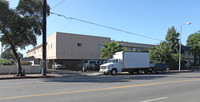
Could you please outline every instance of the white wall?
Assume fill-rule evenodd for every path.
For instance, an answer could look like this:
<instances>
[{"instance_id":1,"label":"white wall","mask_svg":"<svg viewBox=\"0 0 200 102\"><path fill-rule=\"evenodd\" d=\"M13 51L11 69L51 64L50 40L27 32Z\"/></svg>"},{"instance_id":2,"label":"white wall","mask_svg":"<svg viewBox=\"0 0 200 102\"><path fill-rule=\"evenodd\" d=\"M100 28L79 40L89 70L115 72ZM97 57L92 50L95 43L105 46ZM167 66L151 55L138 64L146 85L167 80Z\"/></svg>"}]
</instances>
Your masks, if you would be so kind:
<instances>
[{"instance_id":1,"label":"white wall","mask_svg":"<svg viewBox=\"0 0 200 102\"><path fill-rule=\"evenodd\" d=\"M22 69L25 69L25 73L28 74L40 74L41 72L41 67L39 66L22 66ZM0 66L0 74L9 74L10 70L11 72L12 66L8 65L10 66ZM17 72L17 68L18 67L14 66L11 74L16 74Z\"/></svg>"}]
</instances>

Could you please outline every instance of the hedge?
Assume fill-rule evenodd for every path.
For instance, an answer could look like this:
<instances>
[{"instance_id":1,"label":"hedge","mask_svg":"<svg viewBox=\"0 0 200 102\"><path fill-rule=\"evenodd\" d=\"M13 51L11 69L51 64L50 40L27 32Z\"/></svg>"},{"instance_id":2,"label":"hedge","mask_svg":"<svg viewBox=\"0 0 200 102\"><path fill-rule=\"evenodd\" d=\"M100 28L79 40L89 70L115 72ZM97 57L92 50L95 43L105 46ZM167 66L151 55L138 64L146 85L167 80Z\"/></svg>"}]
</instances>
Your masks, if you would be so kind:
<instances>
[{"instance_id":1,"label":"hedge","mask_svg":"<svg viewBox=\"0 0 200 102\"><path fill-rule=\"evenodd\" d=\"M0 65L12 65L12 62L9 60L4 59L0 60Z\"/></svg>"},{"instance_id":2,"label":"hedge","mask_svg":"<svg viewBox=\"0 0 200 102\"><path fill-rule=\"evenodd\" d=\"M26 61L21 61L21 65L32 65L32 62Z\"/></svg>"},{"instance_id":3,"label":"hedge","mask_svg":"<svg viewBox=\"0 0 200 102\"><path fill-rule=\"evenodd\" d=\"M0 65L13 65L12 61L6 59L2 59L1 61L0 59ZM32 62L26 61L21 61L21 65L32 65Z\"/></svg>"}]
</instances>

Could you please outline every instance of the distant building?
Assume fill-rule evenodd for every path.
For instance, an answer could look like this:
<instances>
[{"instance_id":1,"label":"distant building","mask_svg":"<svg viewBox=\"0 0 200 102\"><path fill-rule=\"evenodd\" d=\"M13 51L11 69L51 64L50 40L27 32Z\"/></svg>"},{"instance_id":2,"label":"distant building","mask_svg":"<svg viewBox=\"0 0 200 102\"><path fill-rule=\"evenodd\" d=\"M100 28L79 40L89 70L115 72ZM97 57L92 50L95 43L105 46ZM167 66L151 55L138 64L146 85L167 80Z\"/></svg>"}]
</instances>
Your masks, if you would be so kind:
<instances>
[{"instance_id":1,"label":"distant building","mask_svg":"<svg viewBox=\"0 0 200 102\"><path fill-rule=\"evenodd\" d=\"M186 69L190 69L191 65L192 67L194 63L194 56L192 50L191 52L191 47L183 46L182 47L182 54L184 54L184 61L186 61L186 63L184 67ZM199 63L199 58L198 56L196 64L199 64L200 62Z\"/></svg>"},{"instance_id":2,"label":"distant building","mask_svg":"<svg viewBox=\"0 0 200 102\"><path fill-rule=\"evenodd\" d=\"M124 47L128 48L127 49L127 50L136 52L140 52L145 50L149 48L154 48L152 47L156 45L146 44L136 43L128 42L118 41L119 43L120 44Z\"/></svg>"},{"instance_id":3,"label":"distant building","mask_svg":"<svg viewBox=\"0 0 200 102\"><path fill-rule=\"evenodd\" d=\"M65 68L70 69L75 69L81 65L83 59L84 60L105 60L100 57L102 53L101 52L102 47L103 49L103 44L106 42L110 42L112 38L104 37L92 36L76 34L66 33L57 32L47 38L47 58L48 68L52 68L52 65L56 64L60 64L65 66ZM141 51L144 49L151 48L156 45L145 44L133 43L129 42L125 42L119 41L119 45L120 44L125 47L126 47L130 50L135 51ZM42 59L42 45L39 45L26 53L28 58L29 57L35 56L33 57L37 59L39 58Z\"/></svg>"}]
</instances>

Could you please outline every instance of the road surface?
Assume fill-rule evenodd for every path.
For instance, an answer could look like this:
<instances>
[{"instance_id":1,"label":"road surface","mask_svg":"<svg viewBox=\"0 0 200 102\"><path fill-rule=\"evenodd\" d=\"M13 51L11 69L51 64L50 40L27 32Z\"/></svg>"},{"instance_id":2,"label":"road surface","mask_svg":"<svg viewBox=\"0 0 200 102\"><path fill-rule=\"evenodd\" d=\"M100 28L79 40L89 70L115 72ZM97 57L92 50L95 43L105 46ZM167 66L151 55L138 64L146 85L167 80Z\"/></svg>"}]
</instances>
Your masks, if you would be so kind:
<instances>
[{"instance_id":1,"label":"road surface","mask_svg":"<svg viewBox=\"0 0 200 102\"><path fill-rule=\"evenodd\" d=\"M183 73L157 74L151 75L153 74L139 75L118 75L114 76L110 75L106 76L102 75L103 76L88 76L77 73L66 74L62 74L63 77L56 78L28 79L3 80L0 80L0 102L200 102L200 72L192 72L190 73Z\"/></svg>"}]
</instances>

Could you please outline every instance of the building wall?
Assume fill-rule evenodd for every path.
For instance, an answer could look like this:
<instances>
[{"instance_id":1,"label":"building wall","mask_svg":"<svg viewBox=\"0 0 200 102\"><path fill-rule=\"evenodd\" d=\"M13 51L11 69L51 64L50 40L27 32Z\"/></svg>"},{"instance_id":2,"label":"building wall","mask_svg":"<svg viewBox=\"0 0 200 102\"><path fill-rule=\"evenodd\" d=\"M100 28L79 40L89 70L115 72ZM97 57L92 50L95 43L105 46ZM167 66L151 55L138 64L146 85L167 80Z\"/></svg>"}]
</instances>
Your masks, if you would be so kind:
<instances>
[{"instance_id":1,"label":"building wall","mask_svg":"<svg viewBox=\"0 0 200 102\"><path fill-rule=\"evenodd\" d=\"M194 55L193 55L191 50L187 50L183 52L185 53L184 54L185 58L190 59L194 59Z\"/></svg>"},{"instance_id":2,"label":"building wall","mask_svg":"<svg viewBox=\"0 0 200 102\"><path fill-rule=\"evenodd\" d=\"M47 38L47 47L46 45L47 49L47 59L56 59L57 55L56 57L56 53L57 49L56 51L57 47L57 46L61 46L62 45L57 45L57 40L60 40L58 39L57 38L57 33L55 33L53 34Z\"/></svg>"},{"instance_id":3,"label":"building wall","mask_svg":"<svg viewBox=\"0 0 200 102\"><path fill-rule=\"evenodd\" d=\"M72 34L68 33L64 33L56 32L47 38L47 59L89 59L100 59L101 54L101 48L103 47L102 45L106 42L110 42L110 38L105 37L101 37L84 35ZM120 44L125 47L127 47L128 50L137 51L139 52L147 48L151 48L156 45L145 44L135 43L119 41L119 45ZM41 58L42 60L42 45L40 45L27 52L27 57L29 57L33 56L36 58ZM80 46L77 45L79 44Z\"/></svg>"},{"instance_id":4,"label":"building wall","mask_svg":"<svg viewBox=\"0 0 200 102\"><path fill-rule=\"evenodd\" d=\"M194 64L194 57L191 50L185 50L184 53L184 59L186 62L186 66L184 66L188 69L191 65L193 62Z\"/></svg>"},{"instance_id":5,"label":"building wall","mask_svg":"<svg viewBox=\"0 0 200 102\"><path fill-rule=\"evenodd\" d=\"M57 43L57 49L56 53L57 59L83 59L100 59L101 53L101 48L103 44L107 41L108 43L110 40L110 38L103 37L89 36L85 35L81 35L65 33L61 33L57 32L57 37L56 35Z\"/></svg>"},{"instance_id":6,"label":"building wall","mask_svg":"<svg viewBox=\"0 0 200 102\"><path fill-rule=\"evenodd\" d=\"M27 52L27 57L35 56L33 57L37 58L40 58L41 60L42 56L42 46L38 45L40 46L36 47L33 49Z\"/></svg>"},{"instance_id":7,"label":"building wall","mask_svg":"<svg viewBox=\"0 0 200 102\"><path fill-rule=\"evenodd\" d=\"M47 53L47 59L56 59L56 33L53 34L49 37L47 39L47 43L46 47ZM33 57L38 58L42 59L42 53L43 49L42 44L34 48L26 53L27 54L26 58L27 57L35 56Z\"/></svg>"},{"instance_id":8,"label":"building wall","mask_svg":"<svg viewBox=\"0 0 200 102\"><path fill-rule=\"evenodd\" d=\"M119 41L119 44L123 45L122 46L127 48L127 50L136 52L140 52L144 50L145 49L152 48L154 48L152 47L156 45L145 44L137 43L127 42Z\"/></svg>"}]
</instances>

